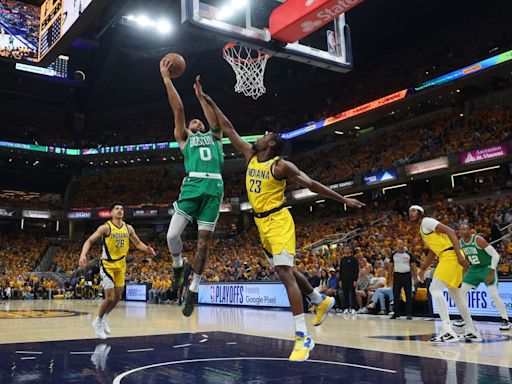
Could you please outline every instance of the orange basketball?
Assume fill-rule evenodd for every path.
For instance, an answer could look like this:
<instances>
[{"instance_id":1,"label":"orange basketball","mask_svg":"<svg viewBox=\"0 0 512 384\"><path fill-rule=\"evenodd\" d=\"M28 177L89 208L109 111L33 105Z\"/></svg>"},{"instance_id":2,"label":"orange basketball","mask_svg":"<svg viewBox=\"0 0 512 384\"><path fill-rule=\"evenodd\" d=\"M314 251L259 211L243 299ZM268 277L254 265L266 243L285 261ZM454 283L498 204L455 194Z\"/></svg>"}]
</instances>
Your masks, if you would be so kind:
<instances>
[{"instance_id":1,"label":"orange basketball","mask_svg":"<svg viewBox=\"0 0 512 384\"><path fill-rule=\"evenodd\" d=\"M170 74L171 78L177 78L181 76L185 71L186 67L186 63L183 57L180 55L176 53L169 53L163 57L168 60L172 63L172 65L170 69Z\"/></svg>"}]
</instances>

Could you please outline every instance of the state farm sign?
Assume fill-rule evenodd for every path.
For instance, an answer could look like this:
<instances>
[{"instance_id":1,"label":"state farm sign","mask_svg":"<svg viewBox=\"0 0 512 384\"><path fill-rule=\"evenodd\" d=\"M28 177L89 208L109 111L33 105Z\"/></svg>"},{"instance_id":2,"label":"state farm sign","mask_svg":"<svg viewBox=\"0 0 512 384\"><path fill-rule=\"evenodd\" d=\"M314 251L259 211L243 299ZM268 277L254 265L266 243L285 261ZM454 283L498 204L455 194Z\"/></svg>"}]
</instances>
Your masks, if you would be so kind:
<instances>
[{"instance_id":1,"label":"state farm sign","mask_svg":"<svg viewBox=\"0 0 512 384\"><path fill-rule=\"evenodd\" d=\"M336 18L362 2L362 0L289 0L283 4L275 8L270 17L269 24L270 31L273 39L288 43L292 43L299 40L330 22Z\"/></svg>"}]
</instances>

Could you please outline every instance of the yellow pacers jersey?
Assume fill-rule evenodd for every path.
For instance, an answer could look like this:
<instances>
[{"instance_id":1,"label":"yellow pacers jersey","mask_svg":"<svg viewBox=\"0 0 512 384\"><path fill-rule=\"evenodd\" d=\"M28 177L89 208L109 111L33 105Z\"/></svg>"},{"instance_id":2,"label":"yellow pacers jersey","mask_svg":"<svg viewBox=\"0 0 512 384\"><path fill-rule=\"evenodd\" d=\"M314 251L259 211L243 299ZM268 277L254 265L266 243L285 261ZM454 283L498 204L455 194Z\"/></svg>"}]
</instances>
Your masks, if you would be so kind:
<instances>
[{"instance_id":1,"label":"yellow pacers jersey","mask_svg":"<svg viewBox=\"0 0 512 384\"><path fill-rule=\"evenodd\" d=\"M279 158L279 156L264 162L259 162L254 155L249 162L246 173L246 187L249 201L254 212L261 213L280 207L284 201L284 194L286 186L286 180L279 180L275 178L272 172L273 165Z\"/></svg>"},{"instance_id":2,"label":"yellow pacers jersey","mask_svg":"<svg viewBox=\"0 0 512 384\"><path fill-rule=\"evenodd\" d=\"M122 227L118 227L111 221L106 222L110 228L110 234L103 237L103 246L102 259L113 261L117 261L125 258L129 250L129 233L127 225L123 222Z\"/></svg>"},{"instance_id":3,"label":"yellow pacers jersey","mask_svg":"<svg viewBox=\"0 0 512 384\"><path fill-rule=\"evenodd\" d=\"M453 250L453 245L452 243L446 234L435 232L435 231L429 234L425 234L420 226L421 237L430 250L438 256L441 257L443 252L449 250Z\"/></svg>"}]
</instances>

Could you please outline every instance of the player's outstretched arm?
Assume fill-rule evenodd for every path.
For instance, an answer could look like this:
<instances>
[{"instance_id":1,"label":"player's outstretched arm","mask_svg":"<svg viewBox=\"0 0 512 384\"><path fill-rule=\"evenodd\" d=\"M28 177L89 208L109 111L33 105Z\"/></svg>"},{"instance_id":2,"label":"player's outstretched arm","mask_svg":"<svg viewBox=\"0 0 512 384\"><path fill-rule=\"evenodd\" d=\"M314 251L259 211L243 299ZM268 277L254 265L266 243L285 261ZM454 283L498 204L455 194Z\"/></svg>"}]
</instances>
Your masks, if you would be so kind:
<instances>
[{"instance_id":1,"label":"player's outstretched arm","mask_svg":"<svg viewBox=\"0 0 512 384\"><path fill-rule=\"evenodd\" d=\"M250 160L254 154L254 151L252 145L243 141L242 140L230 121L210 97L206 95L205 99L212 108L217 118L218 122L223 134L227 136L236 150L242 153L246 161Z\"/></svg>"},{"instance_id":2,"label":"player's outstretched arm","mask_svg":"<svg viewBox=\"0 0 512 384\"><path fill-rule=\"evenodd\" d=\"M95 232L84 242L81 252L79 262L79 267L82 268L87 264L87 255L90 249L95 242L99 239L104 236L108 236L110 231L110 227L106 224L102 224L104 225L99 226Z\"/></svg>"},{"instance_id":3,"label":"player's outstretched arm","mask_svg":"<svg viewBox=\"0 0 512 384\"><path fill-rule=\"evenodd\" d=\"M491 264L489 272L487 279L487 285L491 285L495 277L495 272L499 263L500 259L500 255L493 246L486 241L483 237L477 235L476 242L477 246L484 250L491 258Z\"/></svg>"},{"instance_id":4,"label":"player's outstretched arm","mask_svg":"<svg viewBox=\"0 0 512 384\"><path fill-rule=\"evenodd\" d=\"M304 187L310 189L311 191L323 196L343 203L350 207L362 208L366 205L356 199L347 198L341 195L320 183L312 179L302 171L294 164L288 161L280 159L274 164L274 175L280 179L288 179L299 184Z\"/></svg>"},{"instance_id":5,"label":"player's outstretched arm","mask_svg":"<svg viewBox=\"0 0 512 384\"><path fill-rule=\"evenodd\" d=\"M200 80L201 80L200 75L197 75L193 87L196 95L201 105L204 114L212 131L212 133L218 140L222 140L222 132L219 126L218 120L216 115L213 109L205 97L209 97L203 90Z\"/></svg>"},{"instance_id":6,"label":"player's outstretched arm","mask_svg":"<svg viewBox=\"0 0 512 384\"><path fill-rule=\"evenodd\" d=\"M461 250L459 240L455 230L441 223L440 223L435 226L435 231L441 233L446 234L450 240L453 246L453 248L457 256L459 264L466 268L469 266L469 263L464 255Z\"/></svg>"},{"instance_id":7,"label":"player's outstretched arm","mask_svg":"<svg viewBox=\"0 0 512 384\"><path fill-rule=\"evenodd\" d=\"M165 58L160 61L160 71L167 91L168 99L172 109L174 117L174 137L182 149L188 137L188 133L186 128L184 107L180 96L175 88L170 76L170 70L172 63Z\"/></svg>"},{"instance_id":8,"label":"player's outstretched arm","mask_svg":"<svg viewBox=\"0 0 512 384\"><path fill-rule=\"evenodd\" d=\"M140 250L144 252L150 253L154 256L156 256L156 253L153 248L143 243L140 239L135 232L134 228L130 225L128 225L128 229L130 238L130 240L135 247Z\"/></svg>"}]
</instances>

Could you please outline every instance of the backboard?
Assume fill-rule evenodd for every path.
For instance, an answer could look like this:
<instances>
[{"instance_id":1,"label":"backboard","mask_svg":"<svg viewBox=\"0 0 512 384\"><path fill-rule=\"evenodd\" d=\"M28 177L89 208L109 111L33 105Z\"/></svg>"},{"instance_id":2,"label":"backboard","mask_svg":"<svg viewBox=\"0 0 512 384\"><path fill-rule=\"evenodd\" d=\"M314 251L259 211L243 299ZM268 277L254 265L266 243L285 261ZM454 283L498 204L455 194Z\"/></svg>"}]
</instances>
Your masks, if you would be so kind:
<instances>
[{"instance_id":1,"label":"backboard","mask_svg":"<svg viewBox=\"0 0 512 384\"><path fill-rule=\"evenodd\" d=\"M359 4L363 0L197 0L181 0L182 10L182 24L185 29L211 38L242 45L255 49L259 49L272 56L292 60L338 72L348 72L353 68L350 31L343 12ZM289 40L299 37L297 41Z\"/></svg>"}]
</instances>

